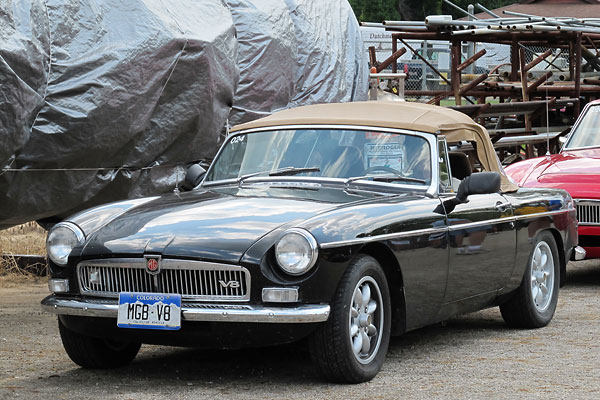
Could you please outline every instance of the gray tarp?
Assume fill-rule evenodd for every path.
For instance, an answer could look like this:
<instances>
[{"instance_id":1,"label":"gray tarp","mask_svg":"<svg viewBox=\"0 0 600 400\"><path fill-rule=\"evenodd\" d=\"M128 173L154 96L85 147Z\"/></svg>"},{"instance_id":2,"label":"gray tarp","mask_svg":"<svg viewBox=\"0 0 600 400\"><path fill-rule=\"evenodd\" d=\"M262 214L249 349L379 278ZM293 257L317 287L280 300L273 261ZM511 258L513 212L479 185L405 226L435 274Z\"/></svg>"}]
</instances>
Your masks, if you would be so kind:
<instances>
[{"instance_id":1,"label":"gray tarp","mask_svg":"<svg viewBox=\"0 0 600 400\"><path fill-rule=\"evenodd\" d=\"M0 228L28 221L57 215L64 216L85 207L110 201L169 191L183 175L183 165L196 160L209 161L217 149L228 118L231 124L248 121L280 109L311 103L362 100L366 98L368 70L357 23L347 0L314 1L310 0L184 0L169 2L158 0L112 0L80 1L25 0L0 3Z\"/></svg>"}]
</instances>

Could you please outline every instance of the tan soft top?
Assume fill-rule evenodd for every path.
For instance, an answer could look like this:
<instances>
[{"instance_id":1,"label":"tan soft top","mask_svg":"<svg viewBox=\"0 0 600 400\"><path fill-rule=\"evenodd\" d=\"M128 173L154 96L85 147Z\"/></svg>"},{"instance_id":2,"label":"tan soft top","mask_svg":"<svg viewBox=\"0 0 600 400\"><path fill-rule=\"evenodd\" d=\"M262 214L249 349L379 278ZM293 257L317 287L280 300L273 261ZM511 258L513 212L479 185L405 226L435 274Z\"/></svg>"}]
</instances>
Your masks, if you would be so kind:
<instances>
[{"instance_id":1,"label":"tan soft top","mask_svg":"<svg viewBox=\"0 0 600 400\"><path fill-rule=\"evenodd\" d=\"M233 127L232 131L287 125L354 125L403 129L431 133L445 136L448 142L471 141L476 142L478 157L484 169L500 173L502 180L502 191L507 192L517 190L518 186L510 181L502 168L486 130L463 113L444 107L412 102L396 102L373 101L369 102L335 103L304 106L277 112L267 117Z\"/></svg>"}]
</instances>

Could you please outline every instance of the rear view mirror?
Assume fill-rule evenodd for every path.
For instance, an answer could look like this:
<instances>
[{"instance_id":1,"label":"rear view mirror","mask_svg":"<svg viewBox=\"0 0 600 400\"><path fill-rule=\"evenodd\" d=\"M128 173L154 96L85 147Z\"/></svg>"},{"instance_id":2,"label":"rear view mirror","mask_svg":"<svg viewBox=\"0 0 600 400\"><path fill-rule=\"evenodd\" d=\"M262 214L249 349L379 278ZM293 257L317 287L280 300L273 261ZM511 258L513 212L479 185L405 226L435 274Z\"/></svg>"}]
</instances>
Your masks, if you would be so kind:
<instances>
[{"instance_id":1,"label":"rear view mirror","mask_svg":"<svg viewBox=\"0 0 600 400\"><path fill-rule=\"evenodd\" d=\"M467 202L467 196L475 194L490 194L499 192L501 187L501 181L500 174L496 172L481 172L477 173L474 173L462 180L459 186L457 193L456 200L461 203Z\"/></svg>"},{"instance_id":2,"label":"rear view mirror","mask_svg":"<svg viewBox=\"0 0 600 400\"><path fill-rule=\"evenodd\" d=\"M182 184L182 189L188 191L199 185L202 180L206 172L204 168L198 164L193 164L187 169L184 181Z\"/></svg>"}]
</instances>

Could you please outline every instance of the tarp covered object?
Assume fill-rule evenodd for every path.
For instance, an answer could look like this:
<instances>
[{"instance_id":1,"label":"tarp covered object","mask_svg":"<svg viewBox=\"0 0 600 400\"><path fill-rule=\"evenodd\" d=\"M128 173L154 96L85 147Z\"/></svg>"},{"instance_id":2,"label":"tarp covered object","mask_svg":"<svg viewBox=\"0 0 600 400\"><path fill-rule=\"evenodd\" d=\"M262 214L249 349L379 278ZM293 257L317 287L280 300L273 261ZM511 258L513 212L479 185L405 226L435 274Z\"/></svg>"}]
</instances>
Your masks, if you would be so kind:
<instances>
[{"instance_id":1,"label":"tarp covered object","mask_svg":"<svg viewBox=\"0 0 600 400\"><path fill-rule=\"evenodd\" d=\"M306 104L367 100L368 68L362 39L356 18L347 0L311 1L307 0L227 0L238 34L238 64L240 68L240 79L229 121L231 126L266 116L274 111Z\"/></svg>"},{"instance_id":2,"label":"tarp covered object","mask_svg":"<svg viewBox=\"0 0 600 400\"><path fill-rule=\"evenodd\" d=\"M110 201L170 191L183 176L184 165L197 160L209 161L216 152L226 125L249 121L277 110L303 104L366 99L368 70L357 23L347 0L320 2L309 0L181 0L170 2L155 0L80 0L25 0L2 3L0 11L0 189L0 228L32 220L67 215L82 208Z\"/></svg>"}]
</instances>

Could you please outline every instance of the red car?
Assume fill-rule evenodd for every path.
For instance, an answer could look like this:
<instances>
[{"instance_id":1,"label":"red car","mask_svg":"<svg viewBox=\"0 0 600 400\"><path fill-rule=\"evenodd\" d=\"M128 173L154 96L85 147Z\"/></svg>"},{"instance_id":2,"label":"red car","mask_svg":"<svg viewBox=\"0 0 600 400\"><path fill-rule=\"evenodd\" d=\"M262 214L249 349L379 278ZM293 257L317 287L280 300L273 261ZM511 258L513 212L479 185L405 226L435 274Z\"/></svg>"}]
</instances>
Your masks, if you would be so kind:
<instances>
[{"instance_id":1,"label":"red car","mask_svg":"<svg viewBox=\"0 0 600 400\"><path fill-rule=\"evenodd\" d=\"M579 245L586 251L585 258L600 258L600 100L596 100L587 105L576 122L562 150L557 154L525 160L506 167L504 171L521 187L544 187L559 188L567 190L576 202L579 225L578 229L579 237ZM577 259L581 259L584 255L579 253Z\"/></svg>"}]
</instances>

